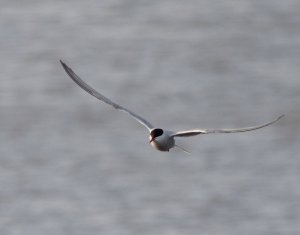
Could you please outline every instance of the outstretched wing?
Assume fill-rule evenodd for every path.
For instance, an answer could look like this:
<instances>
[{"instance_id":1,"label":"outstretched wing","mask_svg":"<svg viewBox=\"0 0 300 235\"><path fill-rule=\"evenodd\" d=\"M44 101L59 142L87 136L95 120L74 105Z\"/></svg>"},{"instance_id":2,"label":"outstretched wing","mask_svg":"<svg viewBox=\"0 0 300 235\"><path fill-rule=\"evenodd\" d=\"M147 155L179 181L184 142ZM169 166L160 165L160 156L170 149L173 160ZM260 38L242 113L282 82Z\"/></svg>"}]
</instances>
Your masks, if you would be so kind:
<instances>
[{"instance_id":1,"label":"outstretched wing","mask_svg":"<svg viewBox=\"0 0 300 235\"><path fill-rule=\"evenodd\" d=\"M67 74L69 75L72 80L84 90L96 98L110 105L116 109L123 111L127 113L137 120L137 121L143 125L150 131L154 127L149 122L140 116L129 110L115 103L103 95L101 94L86 83L69 67L61 60L60 61L60 62L62 65Z\"/></svg>"},{"instance_id":2,"label":"outstretched wing","mask_svg":"<svg viewBox=\"0 0 300 235\"><path fill-rule=\"evenodd\" d=\"M257 126L241 128L231 129L199 129L183 131L178 132L172 135L174 137L188 137L197 135L201 134L220 133L228 133L245 132L255 130L268 126L276 122L284 116L283 114L276 119L270 122Z\"/></svg>"}]
</instances>

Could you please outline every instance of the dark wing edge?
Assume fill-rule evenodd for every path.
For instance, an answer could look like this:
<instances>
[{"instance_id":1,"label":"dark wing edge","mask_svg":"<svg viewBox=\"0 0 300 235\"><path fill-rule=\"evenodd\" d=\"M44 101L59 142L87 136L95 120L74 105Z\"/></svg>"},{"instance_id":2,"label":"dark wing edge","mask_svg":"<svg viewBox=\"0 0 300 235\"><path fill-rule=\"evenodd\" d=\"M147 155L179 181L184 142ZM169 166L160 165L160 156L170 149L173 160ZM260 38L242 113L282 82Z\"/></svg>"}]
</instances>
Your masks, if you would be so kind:
<instances>
[{"instance_id":1,"label":"dark wing edge","mask_svg":"<svg viewBox=\"0 0 300 235\"><path fill-rule=\"evenodd\" d=\"M197 135L201 134L220 133L231 133L244 132L251 131L263 128L273 124L285 116L286 115L282 115L272 121L261 125L249 127L242 128L228 129L199 129L183 131L178 132L172 135L174 137L188 137Z\"/></svg>"},{"instance_id":2,"label":"dark wing edge","mask_svg":"<svg viewBox=\"0 0 300 235\"><path fill-rule=\"evenodd\" d=\"M60 62L65 71L74 82L80 87L88 93L98 99L112 106L116 109L123 111L129 114L135 118L135 119L149 130L153 129L153 125L146 120L140 116L129 110L115 103L103 95L101 94L86 83L69 67L61 60L60 61Z\"/></svg>"}]
</instances>

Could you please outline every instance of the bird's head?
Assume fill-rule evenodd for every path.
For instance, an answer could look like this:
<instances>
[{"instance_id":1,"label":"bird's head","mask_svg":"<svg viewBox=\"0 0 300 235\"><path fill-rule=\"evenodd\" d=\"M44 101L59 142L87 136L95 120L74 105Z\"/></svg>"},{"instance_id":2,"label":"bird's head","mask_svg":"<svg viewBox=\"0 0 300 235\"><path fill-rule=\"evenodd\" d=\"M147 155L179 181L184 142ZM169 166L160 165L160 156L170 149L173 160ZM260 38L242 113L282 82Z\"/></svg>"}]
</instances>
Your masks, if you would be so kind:
<instances>
[{"instance_id":1,"label":"bird's head","mask_svg":"<svg viewBox=\"0 0 300 235\"><path fill-rule=\"evenodd\" d=\"M150 136L150 143L155 140L156 137L163 135L163 130L160 128L156 128L152 130L151 129Z\"/></svg>"}]
</instances>

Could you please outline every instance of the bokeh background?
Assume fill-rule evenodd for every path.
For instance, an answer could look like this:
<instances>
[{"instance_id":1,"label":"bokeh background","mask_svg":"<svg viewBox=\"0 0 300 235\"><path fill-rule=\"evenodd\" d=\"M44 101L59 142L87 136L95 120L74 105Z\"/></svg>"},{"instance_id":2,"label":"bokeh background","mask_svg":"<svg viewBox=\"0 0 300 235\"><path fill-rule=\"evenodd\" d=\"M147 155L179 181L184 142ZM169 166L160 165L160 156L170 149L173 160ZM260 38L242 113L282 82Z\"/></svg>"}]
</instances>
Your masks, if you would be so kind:
<instances>
[{"instance_id":1,"label":"bokeh background","mask_svg":"<svg viewBox=\"0 0 300 235\"><path fill-rule=\"evenodd\" d=\"M44 0L8 1L0 0L0 7L0 200L0 235L34 234L44 234L107 234L111 235L152 234L190 234L251 235L300 234L300 127L300 0L188 0L102 0L72 1ZM210 135L178 140L180 144L193 153L189 155L176 149L166 153L158 152L149 145L147 131L127 115L116 111L83 92L69 79L59 64L59 59L63 59L85 80L109 97L149 119L155 126L173 129L241 127L268 122L282 113L287 116L272 126L255 132L227 135Z\"/></svg>"}]
</instances>

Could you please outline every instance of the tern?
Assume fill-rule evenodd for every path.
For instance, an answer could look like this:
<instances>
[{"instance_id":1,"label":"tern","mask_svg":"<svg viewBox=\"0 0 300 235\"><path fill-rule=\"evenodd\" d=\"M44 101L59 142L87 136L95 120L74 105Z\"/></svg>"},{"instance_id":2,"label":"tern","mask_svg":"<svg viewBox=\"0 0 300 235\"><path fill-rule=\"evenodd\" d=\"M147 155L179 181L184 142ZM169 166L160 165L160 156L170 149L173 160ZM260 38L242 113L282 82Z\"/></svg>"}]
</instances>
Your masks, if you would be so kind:
<instances>
[{"instance_id":1,"label":"tern","mask_svg":"<svg viewBox=\"0 0 300 235\"><path fill-rule=\"evenodd\" d=\"M149 142L152 146L158 150L163 151L169 151L172 147L177 147L186 152L189 153L188 151L181 147L175 144L175 137L187 137L194 136L202 134L221 133L229 133L244 132L251 131L266 127L276 122L285 115L282 115L270 122L255 126L231 129L197 129L181 131L175 132L161 128L154 127L151 123L139 115L124 107L112 101L97 91L86 83L69 67L60 59L60 62L65 71L76 84L88 93L96 98L101 101L111 106L116 109L124 112L128 114L138 121L142 125L147 128L150 134L149 138Z\"/></svg>"}]
</instances>

